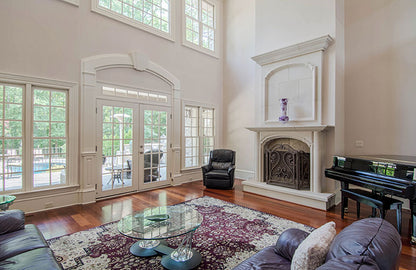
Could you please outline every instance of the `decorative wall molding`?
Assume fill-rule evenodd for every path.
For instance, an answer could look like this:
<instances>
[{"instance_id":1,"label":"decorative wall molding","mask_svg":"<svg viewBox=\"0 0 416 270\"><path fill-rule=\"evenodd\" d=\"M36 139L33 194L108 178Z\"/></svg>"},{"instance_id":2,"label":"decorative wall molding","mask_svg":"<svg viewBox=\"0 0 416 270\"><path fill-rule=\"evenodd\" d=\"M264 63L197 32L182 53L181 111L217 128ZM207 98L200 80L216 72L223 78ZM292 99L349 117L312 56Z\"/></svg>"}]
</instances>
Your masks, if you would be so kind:
<instances>
[{"instance_id":1,"label":"decorative wall molding","mask_svg":"<svg viewBox=\"0 0 416 270\"><path fill-rule=\"evenodd\" d=\"M96 71L110 68L123 67L132 68L138 71L143 72L143 71L148 72L160 78L170 85L171 85L173 89L180 90L181 88L179 79L168 71L157 64L151 61L143 54L139 52L135 51L128 54L106 54L89 57L82 59L82 73L87 74L96 75Z\"/></svg>"},{"instance_id":2,"label":"decorative wall molding","mask_svg":"<svg viewBox=\"0 0 416 270\"><path fill-rule=\"evenodd\" d=\"M328 35L296 44L266 53L252 57L252 59L258 64L262 66L287 59L297 56L303 55L319 51L324 51L330 46L333 41L332 37Z\"/></svg>"}]
</instances>

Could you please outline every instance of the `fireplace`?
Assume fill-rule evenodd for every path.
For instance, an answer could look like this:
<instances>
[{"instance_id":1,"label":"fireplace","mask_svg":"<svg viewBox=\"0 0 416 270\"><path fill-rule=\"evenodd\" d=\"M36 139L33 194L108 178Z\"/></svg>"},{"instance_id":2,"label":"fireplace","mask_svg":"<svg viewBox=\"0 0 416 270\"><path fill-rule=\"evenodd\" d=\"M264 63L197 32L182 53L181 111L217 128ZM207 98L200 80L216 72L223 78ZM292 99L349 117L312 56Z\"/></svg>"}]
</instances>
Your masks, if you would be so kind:
<instances>
[{"instance_id":1,"label":"fireplace","mask_svg":"<svg viewBox=\"0 0 416 270\"><path fill-rule=\"evenodd\" d=\"M243 182L243 190L274 198L325 210L334 205L335 194L328 191L323 172L330 155L327 148L327 142L333 140L332 108L328 107L327 101L329 94L326 82L322 78L328 75L328 69L323 68L326 64L324 53L333 40L329 35L276 50L256 56L252 58L259 66L258 78L259 94L259 100L256 106L256 126L246 128L256 133L255 153L257 161L253 178ZM279 122L280 112L280 101L283 97L288 99L288 108L289 122Z\"/></svg>"},{"instance_id":2,"label":"fireplace","mask_svg":"<svg viewBox=\"0 0 416 270\"><path fill-rule=\"evenodd\" d=\"M264 181L268 184L286 187L301 190L310 190L310 155L308 147L301 147L305 144L299 141L288 139L276 139L268 142L264 147Z\"/></svg>"}]
</instances>

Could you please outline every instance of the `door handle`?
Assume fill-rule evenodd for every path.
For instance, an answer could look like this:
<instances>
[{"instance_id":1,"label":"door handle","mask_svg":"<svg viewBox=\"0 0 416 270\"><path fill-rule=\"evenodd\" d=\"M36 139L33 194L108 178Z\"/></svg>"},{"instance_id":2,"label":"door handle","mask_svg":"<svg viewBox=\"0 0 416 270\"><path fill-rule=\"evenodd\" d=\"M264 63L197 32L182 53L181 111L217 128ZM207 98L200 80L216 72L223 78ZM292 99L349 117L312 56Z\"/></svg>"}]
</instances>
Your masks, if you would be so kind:
<instances>
[{"instance_id":1,"label":"door handle","mask_svg":"<svg viewBox=\"0 0 416 270\"><path fill-rule=\"evenodd\" d=\"M141 154L143 154L143 152L138 152Z\"/></svg>"}]
</instances>

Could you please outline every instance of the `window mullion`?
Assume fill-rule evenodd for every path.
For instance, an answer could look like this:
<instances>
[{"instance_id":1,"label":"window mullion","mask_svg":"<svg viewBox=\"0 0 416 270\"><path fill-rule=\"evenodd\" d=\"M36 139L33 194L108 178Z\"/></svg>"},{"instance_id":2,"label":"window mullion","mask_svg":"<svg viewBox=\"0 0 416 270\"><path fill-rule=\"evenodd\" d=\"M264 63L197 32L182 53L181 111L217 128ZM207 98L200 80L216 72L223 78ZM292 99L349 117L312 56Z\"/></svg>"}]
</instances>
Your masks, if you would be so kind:
<instances>
[{"instance_id":1,"label":"window mullion","mask_svg":"<svg viewBox=\"0 0 416 270\"><path fill-rule=\"evenodd\" d=\"M199 0L198 3L198 15L199 31L199 46L202 47L203 34L203 30L202 15L202 0ZM202 116L201 114L200 116Z\"/></svg>"},{"instance_id":2,"label":"window mullion","mask_svg":"<svg viewBox=\"0 0 416 270\"><path fill-rule=\"evenodd\" d=\"M25 104L24 109L24 117L23 122L24 128L23 149L23 163L24 169L22 170L23 178L23 185L25 191L29 191L33 189L33 176L32 171L33 161L32 163L33 158L32 143L33 145L32 139L33 127L32 122L33 124L33 115L32 96L33 86L30 84L26 84L24 99Z\"/></svg>"},{"instance_id":3,"label":"window mullion","mask_svg":"<svg viewBox=\"0 0 416 270\"><path fill-rule=\"evenodd\" d=\"M203 135L202 118L202 111L201 107L198 107L198 123L199 141L199 148L198 163L201 167L203 164Z\"/></svg>"}]
</instances>

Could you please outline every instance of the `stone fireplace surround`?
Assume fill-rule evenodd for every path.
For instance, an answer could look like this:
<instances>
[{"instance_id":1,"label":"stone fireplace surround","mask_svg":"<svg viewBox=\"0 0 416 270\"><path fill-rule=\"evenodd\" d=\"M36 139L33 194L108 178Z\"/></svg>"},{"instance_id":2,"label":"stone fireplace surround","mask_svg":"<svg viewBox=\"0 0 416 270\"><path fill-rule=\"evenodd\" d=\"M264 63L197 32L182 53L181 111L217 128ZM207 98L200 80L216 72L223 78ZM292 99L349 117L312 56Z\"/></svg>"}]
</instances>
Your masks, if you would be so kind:
<instances>
[{"instance_id":1,"label":"stone fireplace surround","mask_svg":"<svg viewBox=\"0 0 416 270\"><path fill-rule=\"evenodd\" d=\"M325 141L327 131L333 127L326 124L323 119L328 119L327 115L323 115L322 78L323 62L323 54L333 40L329 35L263 54L252 58L260 66L259 81L261 96L261 103L256 110L261 116L258 126L246 128L256 133L256 158L257 162L254 179L243 182L243 190L254 193L319 209L326 210L335 205L335 194L323 192L322 184L325 178L323 173L327 156ZM267 184L264 180L264 147L269 141L279 139L294 139L302 142L309 148L310 158L310 190L302 190ZM277 120L279 116L276 109L279 105L279 99L289 97L289 123L281 123Z\"/></svg>"}]
</instances>

